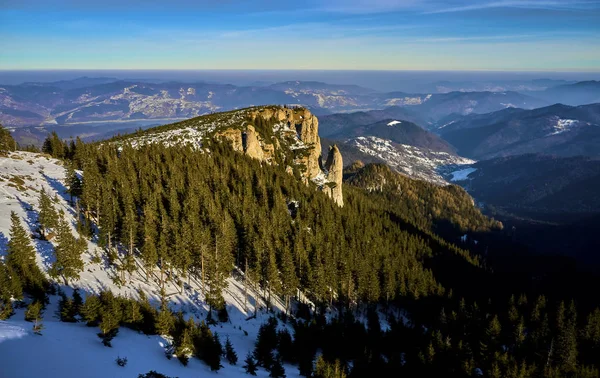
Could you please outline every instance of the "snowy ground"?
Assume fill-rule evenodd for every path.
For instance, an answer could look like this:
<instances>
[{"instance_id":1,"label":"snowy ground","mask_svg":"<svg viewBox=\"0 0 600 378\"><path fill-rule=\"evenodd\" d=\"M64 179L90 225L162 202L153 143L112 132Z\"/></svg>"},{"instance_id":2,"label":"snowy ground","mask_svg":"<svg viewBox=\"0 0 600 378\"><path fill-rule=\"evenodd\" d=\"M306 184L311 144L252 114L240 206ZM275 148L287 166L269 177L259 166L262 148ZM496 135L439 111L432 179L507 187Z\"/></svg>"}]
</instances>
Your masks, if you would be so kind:
<instances>
[{"instance_id":1,"label":"snowy ground","mask_svg":"<svg viewBox=\"0 0 600 378\"><path fill-rule=\"evenodd\" d=\"M578 120L566 119L557 119L556 124L551 127L552 131L547 135L550 136L560 134L570 131L577 126L578 126L579 122Z\"/></svg>"},{"instance_id":2,"label":"snowy ground","mask_svg":"<svg viewBox=\"0 0 600 378\"><path fill-rule=\"evenodd\" d=\"M478 170L475 168L470 167L464 169L458 170L451 173L452 176L451 181L460 181L467 180L469 175Z\"/></svg>"},{"instance_id":3,"label":"snowy ground","mask_svg":"<svg viewBox=\"0 0 600 378\"><path fill-rule=\"evenodd\" d=\"M260 310L256 319L245 321L253 311L258 295L251 291L245 306L243 282L230 277L229 284L224 293L231 322L212 327L213 332L219 333L222 343L228 335L239 357L238 366L230 366L223 360L224 368L217 373L210 372L209 368L197 359L192 358L186 368L177 359L167 360L160 345L163 340L158 336L146 336L122 327L113 342L113 348L104 347L97 336L98 328L89 328L82 324L61 323L55 316L57 297L53 298L43 317L44 330L41 337L32 333L32 323L25 322L22 308L7 321L0 321L0 378L35 377L133 377L153 369L170 376L187 377L207 375L219 375L225 377L245 376L241 367L247 352L253 349L259 327L266 321L269 315ZM56 209L63 209L70 222L74 223L74 213L64 186L65 170L59 161L40 154L19 152L0 158L0 256L5 255L10 226L10 212L15 211L32 232L37 218L39 192L43 187L52 197L57 196ZM88 242L88 251L84 254L85 268L79 280L70 284L88 293L96 293L103 289L111 289L115 294L135 296L138 289L144 291L151 300L158 301L157 281L146 283L142 273L136 273L128 279L128 284L121 287L114 284L112 279L117 273L102 263L96 264L91 262L93 255L102 252L95 242ZM207 310L200 283L192 279L182 292L170 282L165 288L173 310L182 310L185 314L198 320L206 318ZM38 264L46 272L53 260L53 247L51 243L35 239L34 244L38 253ZM298 376L298 367L285 365L287 377ZM120 367L114 362L117 356L128 357L127 367ZM268 376L263 369L258 376ZM259 308L265 304L258 298ZM281 309L282 303L277 301L276 306ZM64 292L71 293L66 287Z\"/></svg>"},{"instance_id":4,"label":"snowy ground","mask_svg":"<svg viewBox=\"0 0 600 378\"><path fill-rule=\"evenodd\" d=\"M395 170L412 178L419 179L434 183L440 185L447 185L448 183L442 175L441 170L446 167L454 167L476 163L472 160L444 152L434 151L413 146L395 143L389 140L371 136L365 137L359 137L349 140L348 143L356 147L364 153L377 157L385 162Z\"/></svg>"}]
</instances>

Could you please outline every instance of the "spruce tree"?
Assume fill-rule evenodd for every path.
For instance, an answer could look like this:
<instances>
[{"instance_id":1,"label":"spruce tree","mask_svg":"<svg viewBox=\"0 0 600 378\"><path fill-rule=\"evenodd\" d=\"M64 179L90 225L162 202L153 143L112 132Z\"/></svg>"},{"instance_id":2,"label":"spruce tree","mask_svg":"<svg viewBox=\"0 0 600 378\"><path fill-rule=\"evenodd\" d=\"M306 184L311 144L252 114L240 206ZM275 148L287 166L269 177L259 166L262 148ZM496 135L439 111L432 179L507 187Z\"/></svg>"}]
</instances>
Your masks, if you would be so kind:
<instances>
[{"instance_id":1,"label":"spruce tree","mask_svg":"<svg viewBox=\"0 0 600 378\"><path fill-rule=\"evenodd\" d=\"M217 371L224 366L221 365L221 357L223 352L222 347L218 338L218 335L215 334L214 336L210 338L207 344L207 348L204 353L205 355L205 361L209 366L212 371Z\"/></svg>"},{"instance_id":2,"label":"spruce tree","mask_svg":"<svg viewBox=\"0 0 600 378\"><path fill-rule=\"evenodd\" d=\"M157 334L162 335L168 335L173 328L173 316L168 304L167 300L162 297L160 309L156 320L155 327Z\"/></svg>"},{"instance_id":3,"label":"spruce tree","mask_svg":"<svg viewBox=\"0 0 600 378\"><path fill-rule=\"evenodd\" d=\"M61 322L77 322L75 317L77 313L74 302L71 298L68 298L62 291L60 294L61 298L58 304L58 311Z\"/></svg>"},{"instance_id":4,"label":"spruce tree","mask_svg":"<svg viewBox=\"0 0 600 378\"><path fill-rule=\"evenodd\" d=\"M39 301L33 301L28 307L25 313L25 321L34 322L33 329L36 334L40 334L41 330L43 329L42 320L43 304Z\"/></svg>"},{"instance_id":5,"label":"spruce tree","mask_svg":"<svg viewBox=\"0 0 600 378\"><path fill-rule=\"evenodd\" d=\"M19 218L15 212L11 212L11 217L10 240L8 243L7 256L7 263L16 274L20 276L27 290L31 292L43 292L45 290L46 282L44 275L36 263L36 252L25 229L20 222Z\"/></svg>"},{"instance_id":6,"label":"spruce tree","mask_svg":"<svg viewBox=\"0 0 600 378\"><path fill-rule=\"evenodd\" d=\"M79 273L84 269L84 264L81 255L85 249L85 245L83 239L76 239L73 235L70 227L64 219L61 219L58 225L55 252L55 261L50 270L51 277L62 277L67 286L69 279L79 279Z\"/></svg>"},{"instance_id":7,"label":"spruce tree","mask_svg":"<svg viewBox=\"0 0 600 378\"><path fill-rule=\"evenodd\" d=\"M229 337L227 337L225 345L225 356L228 362L232 365L236 365L238 360L238 358L237 354L233 348L233 347L230 341Z\"/></svg>"},{"instance_id":8,"label":"spruce tree","mask_svg":"<svg viewBox=\"0 0 600 378\"><path fill-rule=\"evenodd\" d=\"M5 320L14 314L12 302L13 298L18 299L22 299L22 286L19 277L10 266L0 259L0 320Z\"/></svg>"},{"instance_id":9,"label":"spruce tree","mask_svg":"<svg viewBox=\"0 0 600 378\"><path fill-rule=\"evenodd\" d=\"M101 292L101 297L100 299L102 303L99 327L101 332L97 334L101 339L103 344L108 347L112 347L111 340L117 335L122 316L122 310L119 302L110 291Z\"/></svg>"},{"instance_id":10,"label":"spruce tree","mask_svg":"<svg viewBox=\"0 0 600 378\"><path fill-rule=\"evenodd\" d=\"M193 344L191 332L193 332L186 325L181 334L175 343L175 353L177 357L184 366L187 366L189 358L192 353L193 349Z\"/></svg>"},{"instance_id":11,"label":"spruce tree","mask_svg":"<svg viewBox=\"0 0 600 378\"><path fill-rule=\"evenodd\" d=\"M80 197L82 193L82 185L81 180L70 162L67 166L66 179L67 186L67 190L70 196L70 202L73 203L73 197Z\"/></svg>"},{"instance_id":12,"label":"spruce tree","mask_svg":"<svg viewBox=\"0 0 600 378\"><path fill-rule=\"evenodd\" d=\"M87 323L88 326L96 326L98 321L99 321L102 307L102 304L98 296L94 295L88 295L86 299L81 308L81 314L83 318Z\"/></svg>"},{"instance_id":13,"label":"spruce tree","mask_svg":"<svg viewBox=\"0 0 600 378\"><path fill-rule=\"evenodd\" d=\"M0 124L0 154L4 155L5 154L10 151L14 151L16 148L16 143L11 134L9 130L5 128Z\"/></svg>"},{"instance_id":14,"label":"spruce tree","mask_svg":"<svg viewBox=\"0 0 600 378\"><path fill-rule=\"evenodd\" d=\"M57 227L59 223L59 218L50 198L44 189L40 190L39 205L39 212L38 221L40 230L41 238L46 239L48 231Z\"/></svg>"},{"instance_id":15,"label":"spruce tree","mask_svg":"<svg viewBox=\"0 0 600 378\"><path fill-rule=\"evenodd\" d=\"M258 366L254 359L253 355L250 351L244 360L245 364L243 367L245 370L247 374L255 376L258 374L256 374Z\"/></svg>"},{"instance_id":16,"label":"spruce tree","mask_svg":"<svg viewBox=\"0 0 600 378\"><path fill-rule=\"evenodd\" d=\"M285 372L280 356L279 355L275 357L273 362L270 368L270 372L269 377L276 378L284 378L286 377Z\"/></svg>"}]
</instances>

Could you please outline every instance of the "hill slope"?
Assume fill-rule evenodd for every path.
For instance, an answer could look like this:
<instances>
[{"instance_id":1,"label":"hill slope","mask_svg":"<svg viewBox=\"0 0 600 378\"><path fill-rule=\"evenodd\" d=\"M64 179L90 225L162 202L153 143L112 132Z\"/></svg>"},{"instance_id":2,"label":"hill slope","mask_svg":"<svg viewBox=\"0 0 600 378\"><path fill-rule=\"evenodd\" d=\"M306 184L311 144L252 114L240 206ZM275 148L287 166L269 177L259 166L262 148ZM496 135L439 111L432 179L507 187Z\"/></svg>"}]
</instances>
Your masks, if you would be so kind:
<instances>
[{"instance_id":1,"label":"hill slope","mask_svg":"<svg viewBox=\"0 0 600 378\"><path fill-rule=\"evenodd\" d=\"M456 147L459 153L465 156L481 159L528 153L542 153L569 156L581 155L598 156L600 149L600 105L596 104L573 107L557 104L552 106L531 110L507 110L481 115L474 115L452 120L438 129L444 139Z\"/></svg>"}]
</instances>

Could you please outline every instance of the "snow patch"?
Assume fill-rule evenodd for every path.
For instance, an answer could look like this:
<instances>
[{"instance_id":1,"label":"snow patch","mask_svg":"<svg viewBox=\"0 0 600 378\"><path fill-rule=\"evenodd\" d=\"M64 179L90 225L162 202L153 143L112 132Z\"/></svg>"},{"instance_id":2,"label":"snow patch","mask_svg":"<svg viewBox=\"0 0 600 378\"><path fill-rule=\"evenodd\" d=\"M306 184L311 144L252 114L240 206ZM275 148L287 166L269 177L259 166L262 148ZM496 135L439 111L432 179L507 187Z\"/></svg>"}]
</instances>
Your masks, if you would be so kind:
<instances>
[{"instance_id":1,"label":"snow patch","mask_svg":"<svg viewBox=\"0 0 600 378\"><path fill-rule=\"evenodd\" d=\"M558 119L556 124L552 126L552 130L554 130L550 133L546 136L550 136L564 133L570 131L579 124L579 120L565 119Z\"/></svg>"},{"instance_id":2,"label":"snow patch","mask_svg":"<svg viewBox=\"0 0 600 378\"><path fill-rule=\"evenodd\" d=\"M475 168L470 167L464 169L458 170L451 173L452 175L451 181L460 181L467 180L469 175L474 172L478 170Z\"/></svg>"},{"instance_id":3,"label":"snow patch","mask_svg":"<svg viewBox=\"0 0 600 378\"><path fill-rule=\"evenodd\" d=\"M440 185L447 185L448 183L442 176L439 171L443 168L447 169L450 167L474 164L473 160L449 154L449 153L431 150L403 144L397 144L392 141L372 136L360 137L349 140L348 143L356 147L362 152L371 156L374 156L385 162L398 172L413 178L427 181Z\"/></svg>"},{"instance_id":4,"label":"snow patch","mask_svg":"<svg viewBox=\"0 0 600 378\"><path fill-rule=\"evenodd\" d=\"M23 328L21 326L12 324L6 321L0 321L0 343L9 340L15 339L19 339L27 335L27 331Z\"/></svg>"},{"instance_id":5,"label":"snow patch","mask_svg":"<svg viewBox=\"0 0 600 378\"><path fill-rule=\"evenodd\" d=\"M401 124L401 121L393 120L395 121L392 121L388 123L387 122L387 126L391 126L389 127L399 124Z\"/></svg>"}]
</instances>

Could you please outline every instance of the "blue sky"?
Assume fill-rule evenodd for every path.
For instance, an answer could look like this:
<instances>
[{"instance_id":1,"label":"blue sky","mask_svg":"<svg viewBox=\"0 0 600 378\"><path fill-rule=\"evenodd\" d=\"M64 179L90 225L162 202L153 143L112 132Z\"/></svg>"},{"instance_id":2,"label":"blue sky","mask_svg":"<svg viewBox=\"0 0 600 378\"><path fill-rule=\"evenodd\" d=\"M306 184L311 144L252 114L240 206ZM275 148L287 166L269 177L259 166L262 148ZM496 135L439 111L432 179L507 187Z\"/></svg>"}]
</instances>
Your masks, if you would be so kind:
<instances>
[{"instance_id":1,"label":"blue sky","mask_svg":"<svg viewBox=\"0 0 600 378\"><path fill-rule=\"evenodd\" d=\"M396 0L273 1L197 0L104 0L98 1L74 0L0 0L0 69L361 69L384 70L497 70L600 71L600 0Z\"/></svg>"}]
</instances>

